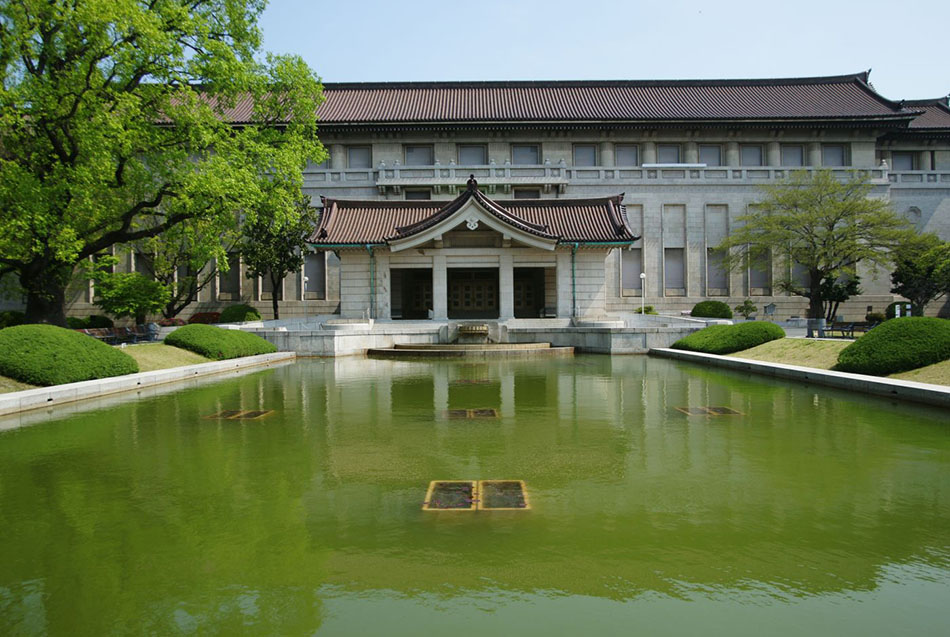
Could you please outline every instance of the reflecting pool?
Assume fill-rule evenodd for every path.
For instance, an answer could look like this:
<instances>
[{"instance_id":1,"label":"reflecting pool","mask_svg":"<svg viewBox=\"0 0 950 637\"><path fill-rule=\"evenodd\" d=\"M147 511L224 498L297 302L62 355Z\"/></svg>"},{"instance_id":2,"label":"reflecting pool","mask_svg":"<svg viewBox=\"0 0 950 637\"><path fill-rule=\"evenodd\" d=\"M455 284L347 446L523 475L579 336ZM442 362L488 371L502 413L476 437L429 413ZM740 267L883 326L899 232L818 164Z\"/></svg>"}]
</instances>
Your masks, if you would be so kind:
<instances>
[{"instance_id":1,"label":"reflecting pool","mask_svg":"<svg viewBox=\"0 0 950 637\"><path fill-rule=\"evenodd\" d=\"M337 359L304 361L149 398L120 400L105 409L82 412L0 432L0 634L209 634L498 635L609 634L846 635L945 634L950 630L950 418L941 410L647 357L579 356L573 359L466 364ZM430 481L523 481L528 508L507 510L422 510ZM246 419L225 412L266 412Z\"/></svg>"}]
</instances>

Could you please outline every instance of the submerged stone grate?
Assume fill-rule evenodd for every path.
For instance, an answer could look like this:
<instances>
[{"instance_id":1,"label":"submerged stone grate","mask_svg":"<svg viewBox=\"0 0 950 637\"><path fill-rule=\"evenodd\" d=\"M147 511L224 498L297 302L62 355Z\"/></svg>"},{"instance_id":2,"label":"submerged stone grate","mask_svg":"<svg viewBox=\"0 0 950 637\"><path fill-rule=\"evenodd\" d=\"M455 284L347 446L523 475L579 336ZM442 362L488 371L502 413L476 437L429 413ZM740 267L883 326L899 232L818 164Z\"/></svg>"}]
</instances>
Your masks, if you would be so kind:
<instances>
[{"instance_id":1,"label":"submerged stone grate","mask_svg":"<svg viewBox=\"0 0 950 637\"><path fill-rule=\"evenodd\" d=\"M704 415L711 416L736 415L745 415L740 412L729 407L719 406L702 406L698 407L675 407L676 410L687 415L692 416Z\"/></svg>"},{"instance_id":2,"label":"submerged stone grate","mask_svg":"<svg viewBox=\"0 0 950 637\"><path fill-rule=\"evenodd\" d=\"M497 410L493 408L479 408L477 409L449 409L444 412L445 417L452 419L465 419L488 418L497 418L498 416Z\"/></svg>"},{"instance_id":3,"label":"submerged stone grate","mask_svg":"<svg viewBox=\"0 0 950 637\"><path fill-rule=\"evenodd\" d=\"M479 482L478 498L478 508L482 510L524 510L530 508L527 498L524 482L520 480L484 480Z\"/></svg>"},{"instance_id":4,"label":"submerged stone grate","mask_svg":"<svg viewBox=\"0 0 950 637\"><path fill-rule=\"evenodd\" d=\"M205 419L217 419L240 420L252 420L262 418L272 413L274 410L225 410L220 412L202 417Z\"/></svg>"},{"instance_id":5,"label":"submerged stone grate","mask_svg":"<svg viewBox=\"0 0 950 637\"><path fill-rule=\"evenodd\" d=\"M430 482L423 505L423 511L520 511L530 509L524 482L520 480L493 480L471 481L441 480Z\"/></svg>"}]
</instances>

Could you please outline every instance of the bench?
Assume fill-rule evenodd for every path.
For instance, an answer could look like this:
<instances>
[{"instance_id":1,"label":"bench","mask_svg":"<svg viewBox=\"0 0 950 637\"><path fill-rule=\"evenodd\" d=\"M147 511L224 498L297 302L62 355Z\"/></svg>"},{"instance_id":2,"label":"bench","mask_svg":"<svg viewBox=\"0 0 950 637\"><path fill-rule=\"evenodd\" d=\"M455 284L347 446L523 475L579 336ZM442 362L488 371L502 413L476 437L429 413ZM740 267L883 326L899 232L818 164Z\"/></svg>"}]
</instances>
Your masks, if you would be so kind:
<instances>
[{"instance_id":1,"label":"bench","mask_svg":"<svg viewBox=\"0 0 950 637\"><path fill-rule=\"evenodd\" d=\"M75 330L111 345L126 343L133 343L146 342L157 340L157 330L150 330L148 325L138 325L133 327L91 328Z\"/></svg>"},{"instance_id":2,"label":"bench","mask_svg":"<svg viewBox=\"0 0 950 637\"><path fill-rule=\"evenodd\" d=\"M834 337L836 333L842 338L854 338L854 323L835 322L825 328L824 333L826 337Z\"/></svg>"}]
</instances>

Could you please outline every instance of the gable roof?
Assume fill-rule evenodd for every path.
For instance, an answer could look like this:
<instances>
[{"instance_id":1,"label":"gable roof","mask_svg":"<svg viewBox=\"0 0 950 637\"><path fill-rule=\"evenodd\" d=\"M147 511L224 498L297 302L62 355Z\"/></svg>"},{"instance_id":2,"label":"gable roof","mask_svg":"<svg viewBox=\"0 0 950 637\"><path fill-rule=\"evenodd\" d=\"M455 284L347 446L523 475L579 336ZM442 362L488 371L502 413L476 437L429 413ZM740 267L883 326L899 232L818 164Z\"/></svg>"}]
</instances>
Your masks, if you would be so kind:
<instances>
[{"instance_id":1,"label":"gable roof","mask_svg":"<svg viewBox=\"0 0 950 637\"><path fill-rule=\"evenodd\" d=\"M909 128L922 130L935 129L950 130L950 106L948 106L948 98L940 98L936 99L916 100L906 100L903 107L909 111L922 112L915 119L910 122Z\"/></svg>"}]
</instances>

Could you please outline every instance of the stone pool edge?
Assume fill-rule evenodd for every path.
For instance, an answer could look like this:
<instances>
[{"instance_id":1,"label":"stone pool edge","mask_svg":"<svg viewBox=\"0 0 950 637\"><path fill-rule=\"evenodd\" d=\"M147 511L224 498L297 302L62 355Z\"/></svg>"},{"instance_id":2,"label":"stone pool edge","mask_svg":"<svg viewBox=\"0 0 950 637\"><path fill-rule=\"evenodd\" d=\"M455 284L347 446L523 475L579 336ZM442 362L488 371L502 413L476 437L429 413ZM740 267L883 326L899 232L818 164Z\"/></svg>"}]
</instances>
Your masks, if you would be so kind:
<instances>
[{"instance_id":1,"label":"stone pool edge","mask_svg":"<svg viewBox=\"0 0 950 637\"><path fill-rule=\"evenodd\" d=\"M849 373L725 356L665 348L652 348L650 355L706 364L773 377L814 383L873 395L910 401L942 407L950 407L950 387L938 385Z\"/></svg>"},{"instance_id":2,"label":"stone pool edge","mask_svg":"<svg viewBox=\"0 0 950 637\"><path fill-rule=\"evenodd\" d=\"M135 390L253 367L295 359L297 355L293 352L278 352L227 360L210 362L106 378L0 394L0 416L7 416L31 410L85 400L123 392Z\"/></svg>"}]
</instances>

